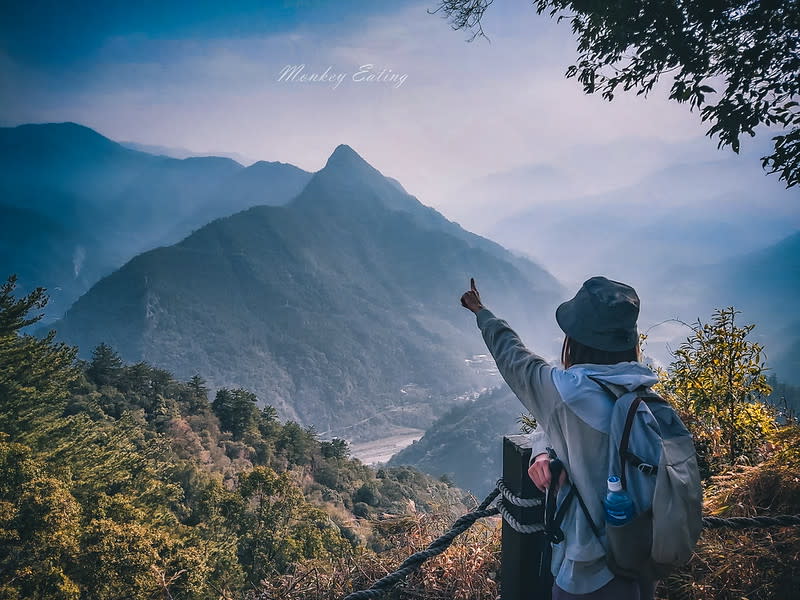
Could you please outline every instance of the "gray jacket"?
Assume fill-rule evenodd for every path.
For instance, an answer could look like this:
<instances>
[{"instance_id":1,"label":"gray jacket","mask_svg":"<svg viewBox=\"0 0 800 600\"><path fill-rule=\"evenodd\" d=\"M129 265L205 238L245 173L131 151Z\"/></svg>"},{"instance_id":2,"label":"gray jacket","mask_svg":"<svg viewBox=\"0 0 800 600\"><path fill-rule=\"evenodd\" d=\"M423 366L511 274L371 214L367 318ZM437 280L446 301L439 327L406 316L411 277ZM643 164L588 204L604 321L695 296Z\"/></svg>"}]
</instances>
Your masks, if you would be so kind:
<instances>
[{"instance_id":1,"label":"gray jacket","mask_svg":"<svg viewBox=\"0 0 800 600\"><path fill-rule=\"evenodd\" d=\"M528 350L508 324L485 308L477 313L477 324L501 374L511 389L538 422L540 432L533 437L535 455L544 451L547 446L552 447L563 462L568 473L570 485L575 485L584 500L595 524L604 531L604 511L602 502L605 494L609 466L608 431L614 401L590 376L631 391L642 386L649 387L659 380L647 366L637 362L628 362L611 365L576 365L566 370L551 366L541 357ZM565 536L563 543L553 545L552 572L559 587L572 594L590 593L602 587L614 577L605 562L605 535L598 541L581 510L578 502L572 502L561 525ZM636 441L632 436L630 449L641 456L650 456L654 450L648 448L637 449ZM559 503L570 489L565 485L559 492Z\"/></svg>"}]
</instances>

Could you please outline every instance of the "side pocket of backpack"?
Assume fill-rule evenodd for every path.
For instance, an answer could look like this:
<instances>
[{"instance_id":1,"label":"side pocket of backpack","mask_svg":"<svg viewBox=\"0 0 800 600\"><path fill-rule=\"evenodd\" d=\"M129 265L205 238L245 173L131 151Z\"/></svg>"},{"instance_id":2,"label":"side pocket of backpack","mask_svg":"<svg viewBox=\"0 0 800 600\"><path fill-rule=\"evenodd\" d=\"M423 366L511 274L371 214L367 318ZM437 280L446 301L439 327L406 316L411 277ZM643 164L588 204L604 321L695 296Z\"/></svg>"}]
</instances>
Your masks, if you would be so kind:
<instances>
[{"instance_id":1,"label":"side pocket of backpack","mask_svg":"<svg viewBox=\"0 0 800 600\"><path fill-rule=\"evenodd\" d=\"M606 532L608 547L607 562L612 572L620 576L634 579L640 577L650 561L652 542L652 533L653 519L652 512L648 510L635 516L632 520L625 524L617 526L606 524Z\"/></svg>"},{"instance_id":2,"label":"side pocket of backpack","mask_svg":"<svg viewBox=\"0 0 800 600\"><path fill-rule=\"evenodd\" d=\"M691 438L687 436L664 440L662 457L659 466L652 510L654 514L652 555L654 562L664 565L678 566L688 561L702 530L702 493L696 455Z\"/></svg>"}]
</instances>

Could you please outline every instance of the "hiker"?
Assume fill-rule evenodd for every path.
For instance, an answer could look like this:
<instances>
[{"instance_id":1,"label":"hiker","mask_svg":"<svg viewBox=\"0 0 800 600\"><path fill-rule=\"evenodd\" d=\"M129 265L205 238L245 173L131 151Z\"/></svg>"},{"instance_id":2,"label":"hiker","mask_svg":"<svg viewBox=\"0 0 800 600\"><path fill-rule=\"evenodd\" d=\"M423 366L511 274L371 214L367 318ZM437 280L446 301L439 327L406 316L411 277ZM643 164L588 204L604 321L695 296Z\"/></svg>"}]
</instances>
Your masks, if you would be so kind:
<instances>
[{"instance_id":1,"label":"hiker","mask_svg":"<svg viewBox=\"0 0 800 600\"><path fill-rule=\"evenodd\" d=\"M594 277L586 281L572 300L562 303L556 311L556 321L565 334L561 355L563 369L549 365L543 358L527 349L512 328L483 305L473 278L460 303L476 315L477 324L504 380L539 424L532 438L533 449L529 475L539 490L557 490L556 506L566 507L559 526L564 540L552 545L553 600L584 599L652 600L656 583L652 570L622 577L614 564L607 544L604 503L610 464L609 435L616 398L636 396L658 382L656 375L640 361L638 330L639 299L633 287L601 277ZM631 454L649 458L652 474L658 469L661 438L651 436L662 420L656 420L640 400L635 399L630 418L648 419L629 436ZM699 533L700 505L699 476L687 493L687 532L689 555ZM678 436L687 435L690 455L695 456L690 437L677 416L668 416L667 426L678 427ZM556 456L565 468L558 482L551 482L550 462ZM652 500L654 483L644 480L644 484ZM634 482L632 492L642 494L642 484ZM692 480L696 471L696 463L687 465ZM665 411L675 412L659 398ZM689 560L684 550L679 560ZM649 557L650 545L642 552ZM575 495L581 502L569 502ZM640 475L634 468L632 479ZM667 468L658 475L666 477Z\"/></svg>"}]
</instances>

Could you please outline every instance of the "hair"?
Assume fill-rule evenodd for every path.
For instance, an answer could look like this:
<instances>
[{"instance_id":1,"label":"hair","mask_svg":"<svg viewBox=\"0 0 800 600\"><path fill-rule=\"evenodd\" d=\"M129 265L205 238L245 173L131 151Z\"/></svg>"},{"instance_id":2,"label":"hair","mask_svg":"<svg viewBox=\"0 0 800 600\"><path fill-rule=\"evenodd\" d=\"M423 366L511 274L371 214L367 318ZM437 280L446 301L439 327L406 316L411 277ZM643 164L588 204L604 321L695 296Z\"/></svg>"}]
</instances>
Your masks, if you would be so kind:
<instances>
[{"instance_id":1,"label":"hair","mask_svg":"<svg viewBox=\"0 0 800 600\"><path fill-rule=\"evenodd\" d=\"M577 364L596 364L609 365L623 362L636 361L640 361L640 352L638 344L632 348L621 351L610 351L602 350L588 346L577 341L569 336L565 336L564 342L562 348L561 359L565 369Z\"/></svg>"}]
</instances>

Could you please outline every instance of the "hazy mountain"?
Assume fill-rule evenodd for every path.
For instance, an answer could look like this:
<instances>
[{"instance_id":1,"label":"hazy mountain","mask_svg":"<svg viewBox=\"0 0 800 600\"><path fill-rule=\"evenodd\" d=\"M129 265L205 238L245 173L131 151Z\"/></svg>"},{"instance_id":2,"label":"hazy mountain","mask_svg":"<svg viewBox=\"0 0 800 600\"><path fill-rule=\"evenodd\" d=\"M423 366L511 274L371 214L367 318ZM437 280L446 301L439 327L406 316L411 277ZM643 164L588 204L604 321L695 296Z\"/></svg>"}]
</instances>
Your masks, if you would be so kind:
<instances>
[{"instance_id":1,"label":"hazy mountain","mask_svg":"<svg viewBox=\"0 0 800 600\"><path fill-rule=\"evenodd\" d=\"M243 385L255 391L262 401L275 405L284 417L315 425L319 431L368 438L395 424L425 428L463 392L497 383L497 375L469 358L486 351L473 317L459 305L459 298L474 275L488 303L525 333L545 342L553 341L552 314L564 291L554 278L536 265L454 225L385 178L348 147L340 145L296 199L284 207L259 206L209 224L176 245L144 253L98 283L76 303L57 326L62 338L80 346L84 355L102 340L114 346L128 362L145 359L185 377L204 372L214 385Z\"/></svg>"},{"instance_id":2,"label":"hazy mountain","mask_svg":"<svg viewBox=\"0 0 800 600\"><path fill-rule=\"evenodd\" d=\"M192 157L198 157L213 156L229 158L243 165L249 165L258 162L254 159L236 152L215 151L203 152L198 152L184 148L141 143L129 141L119 141L118 143L127 148L145 153L164 156L181 159Z\"/></svg>"},{"instance_id":3,"label":"hazy mountain","mask_svg":"<svg viewBox=\"0 0 800 600\"><path fill-rule=\"evenodd\" d=\"M551 164L528 165L480 178L465 187L455 215L461 222L546 266L573 291L588 277L602 275L634 285L642 299L641 330L649 332L647 351L657 362L668 364L671 352L689 331L673 319L688 322L708 320L714 307L752 305L748 298L760 290L736 274L738 257L762 250L800 229L800 197L796 190L787 190L773 177L766 176L757 159L761 150L755 143L744 148L742 157L729 152L709 153L707 147L679 144L630 143L583 149ZM782 329L760 327L769 350L786 345ZM786 314L786 308L760 310L742 317L760 324L772 314ZM783 296L771 302L792 302L793 296ZM717 281L723 270L730 285ZM772 260L787 260L786 252ZM722 266L732 260L730 269Z\"/></svg>"},{"instance_id":4,"label":"hazy mountain","mask_svg":"<svg viewBox=\"0 0 800 600\"><path fill-rule=\"evenodd\" d=\"M48 318L58 317L89 286L142 251L178 241L208 221L257 204L282 204L296 196L311 175L291 165L276 163L257 163L247 168L227 158L211 157L176 159L131 150L81 125L62 123L0 128L0 265L2 277L17 272L23 289L39 285L47 287L51 296Z\"/></svg>"},{"instance_id":5,"label":"hazy mountain","mask_svg":"<svg viewBox=\"0 0 800 600\"><path fill-rule=\"evenodd\" d=\"M502 475L502 436L520 433L519 417L527 411L506 385L481 395L475 400L454 407L438 419L426 432L424 436L392 457L388 464L392 466L411 465L433 476L447 475L460 487L469 490L480 499L494 488L496 480Z\"/></svg>"},{"instance_id":6,"label":"hazy mountain","mask_svg":"<svg viewBox=\"0 0 800 600\"><path fill-rule=\"evenodd\" d=\"M627 278L645 278L665 267L686 264L714 264L724 259L755 250L790 234L800 226L800 215L794 198L769 178L754 179L749 170L737 168L736 162L726 161L676 164L661 168L628 186L585 196L560 197L551 202L550 195L539 196L532 188L527 210L500 221L486 232L504 245L535 257L570 280L578 283L591 274L612 270Z\"/></svg>"},{"instance_id":7,"label":"hazy mountain","mask_svg":"<svg viewBox=\"0 0 800 600\"><path fill-rule=\"evenodd\" d=\"M797 385L800 381L800 309L800 230L770 247L736 257L709 268L700 269L695 274L696 287L707 304L719 307L731 305L742 311L741 322L757 324L752 335L765 345L768 362L779 380Z\"/></svg>"}]
</instances>

